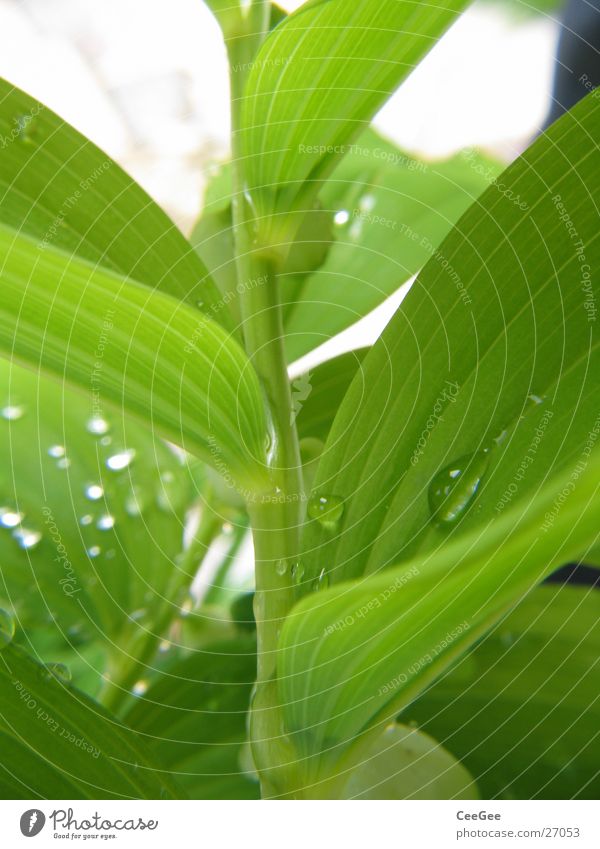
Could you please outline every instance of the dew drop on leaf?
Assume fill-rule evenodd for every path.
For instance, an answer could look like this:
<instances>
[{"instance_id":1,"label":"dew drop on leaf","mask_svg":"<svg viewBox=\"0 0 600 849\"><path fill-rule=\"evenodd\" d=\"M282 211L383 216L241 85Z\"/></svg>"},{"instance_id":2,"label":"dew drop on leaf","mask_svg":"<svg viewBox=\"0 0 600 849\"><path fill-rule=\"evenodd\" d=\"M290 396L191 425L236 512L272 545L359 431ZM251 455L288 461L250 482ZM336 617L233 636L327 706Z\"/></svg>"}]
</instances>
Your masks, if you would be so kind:
<instances>
[{"instance_id":1,"label":"dew drop on leaf","mask_svg":"<svg viewBox=\"0 0 600 849\"><path fill-rule=\"evenodd\" d=\"M281 559L277 561L275 568L277 575L282 576L286 574L288 566L286 559Z\"/></svg>"},{"instance_id":2,"label":"dew drop on leaf","mask_svg":"<svg viewBox=\"0 0 600 849\"><path fill-rule=\"evenodd\" d=\"M13 616L3 609L0 609L0 651L10 644L15 634L15 624Z\"/></svg>"},{"instance_id":3,"label":"dew drop on leaf","mask_svg":"<svg viewBox=\"0 0 600 849\"><path fill-rule=\"evenodd\" d=\"M90 558L95 558L99 556L101 552L101 547L97 545L93 545L95 546L92 546L87 549L87 553Z\"/></svg>"},{"instance_id":4,"label":"dew drop on leaf","mask_svg":"<svg viewBox=\"0 0 600 849\"><path fill-rule=\"evenodd\" d=\"M44 668L47 675L55 678L64 683L69 683L72 679L71 671L65 664L59 663L47 663Z\"/></svg>"},{"instance_id":5,"label":"dew drop on leaf","mask_svg":"<svg viewBox=\"0 0 600 849\"><path fill-rule=\"evenodd\" d=\"M145 694L148 689L148 685L147 681L143 680L139 680L133 685L132 690L132 694L139 697Z\"/></svg>"},{"instance_id":6,"label":"dew drop on leaf","mask_svg":"<svg viewBox=\"0 0 600 849\"><path fill-rule=\"evenodd\" d=\"M101 499L104 493L103 487L99 484L89 484L85 489L85 494L87 498L93 501Z\"/></svg>"},{"instance_id":7,"label":"dew drop on leaf","mask_svg":"<svg viewBox=\"0 0 600 849\"><path fill-rule=\"evenodd\" d=\"M13 530L13 536L21 548L27 550L34 548L40 541L42 537L41 532L29 529L22 526Z\"/></svg>"},{"instance_id":8,"label":"dew drop on leaf","mask_svg":"<svg viewBox=\"0 0 600 849\"><path fill-rule=\"evenodd\" d=\"M539 396L535 394L531 394L528 396L528 400L533 404L537 406L541 405L545 399L541 396Z\"/></svg>"},{"instance_id":9,"label":"dew drop on leaf","mask_svg":"<svg viewBox=\"0 0 600 849\"><path fill-rule=\"evenodd\" d=\"M13 421L20 419L24 414L24 407L17 405L7 405L2 408L1 413L2 417L6 420Z\"/></svg>"},{"instance_id":10,"label":"dew drop on leaf","mask_svg":"<svg viewBox=\"0 0 600 849\"><path fill-rule=\"evenodd\" d=\"M86 424L86 428L89 433L100 436L105 435L109 431L110 427L109 423L104 419L97 416L89 418Z\"/></svg>"},{"instance_id":11,"label":"dew drop on leaf","mask_svg":"<svg viewBox=\"0 0 600 849\"><path fill-rule=\"evenodd\" d=\"M66 457L61 457L57 462L57 468L62 469L66 469L70 467L71 463L70 459Z\"/></svg>"},{"instance_id":12,"label":"dew drop on leaf","mask_svg":"<svg viewBox=\"0 0 600 849\"><path fill-rule=\"evenodd\" d=\"M113 471L119 471L129 467L135 456L135 450L131 449L126 449L109 457L106 461L106 466Z\"/></svg>"},{"instance_id":13,"label":"dew drop on leaf","mask_svg":"<svg viewBox=\"0 0 600 849\"><path fill-rule=\"evenodd\" d=\"M293 583L297 585L301 583L305 573L305 569L302 563L298 562L292 566L291 575Z\"/></svg>"},{"instance_id":14,"label":"dew drop on leaf","mask_svg":"<svg viewBox=\"0 0 600 849\"><path fill-rule=\"evenodd\" d=\"M18 526L24 518L24 514L3 506L0 510L0 525L6 528L14 528Z\"/></svg>"},{"instance_id":15,"label":"dew drop on leaf","mask_svg":"<svg viewBox=\"0 0 600 849\"><path fill-rule=\"evenodd\" d=\"M312 588L315 592L329 588L329 576L324 567L319 574L319 576L313 581Z\"/></svg>"},{"instance_id":16,"label":"dew drop on leaf","mask_svg":"<svg viewBox=\"0 0 600 849\"><path fill-rule=\"evenodd\" d=\"M64 446L59 444L50 446L47 453L50 457L57 458L61 458L65 456L66 451Z\"/></svg>"},{"instance_id":17,"label":"dew drop on leaf","mask_svg":"<svg viewBox=\"0 0 600 849\"><path fill-rule=\"evenodd\" d=\"M444 468L436 474L430 484L428 494L429 506L434 520L441 524L452 524L462 516L475 497L487 468L489 460L487 451L480 451L460 457L452 464Z\"/></svg>"},{"instance_id":18,"label":"dew drop on leaf","mask_svg":"<svg viewBox=\"0 0 600 849\"><path fill-rule=\"evenodd\" d=\"M91 524L93 521L93 516L90 514L85 514L81 516L79 521L82 526L86 526Z\"/></svg>"},{"instance_id":19,"label":"dew drop on leaf","mask_svg":"<svg viewBox=\"0 0 600 849\"><path fill-rule=\"evenodd\" d=\"M323 495L319 496L315 495L309 499L307 511L309 517L316 520L325 528L329 530L335 530L339 523L343 515L344 509L344 503L342 499L335 495Z\"/></svg>"},{"instance_id":20,"label":"dew drop on leaf","mask_svg":"<svg viewBox=\"0 0 600 849\"><path fill-rule=\"evenodd\" d=\"M115 517L109 514L104 514L97 520L96 527L100 530L109 530L113 528L115 524Z\"/></svg>"}]
</instances>

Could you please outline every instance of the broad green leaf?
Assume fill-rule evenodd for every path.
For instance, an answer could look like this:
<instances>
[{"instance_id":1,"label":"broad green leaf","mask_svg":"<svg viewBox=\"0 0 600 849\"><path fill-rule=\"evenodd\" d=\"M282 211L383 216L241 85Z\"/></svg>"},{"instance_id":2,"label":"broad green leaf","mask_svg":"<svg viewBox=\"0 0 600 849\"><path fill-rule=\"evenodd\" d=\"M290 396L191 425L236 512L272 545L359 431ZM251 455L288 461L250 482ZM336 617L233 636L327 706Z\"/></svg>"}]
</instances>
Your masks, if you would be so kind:
<instances>
[{"instance_id":1,"label":"broad green leaf","mask_svg":"<svg viewBox=\"0 0 600 849\"><path fill-rule=\"evenodd\" d=\"M565 585L537 588L450 671L424 693L403 715L436 737L474 774L484 798L582 798L597 799L600 786L598 767L600 760L600 702L597 685L600 650L600 593L596 590Z\"/></svg>"},{"instance_id":2,"label":"broad green leaf","mask_svg":"<svg viewBox=\"0 0 600 849\"><path fill-rule=\"evenodd\" d=\"M535 142L469 210L423 270L399 310L365 360L336 417L316 476L315 495L343 500L343 516L334 531L313 520L306 526L304 567L309 579L325 568L334 582L377 570L447 542L457 534L500 517L509 507L534 494L551 473L585 466L600 431L600 363L595 328L597 306L589 274L600 262L598 170L600 155L594 141L600 128L600 104L590 97ZM440 473L466 506L453 521L444 521L434 502Z\"/></svg>"},{"instance_id":3,"label":"broad green leaf","mask_svg":"<svg viewBox=\"0 0 600 849\"><path fill-rule=\"evenodd\" d=\"M371 577L340 584L310 595L293 608L283 627L278 664L279 690L285 723L304 763L307 782L318 765L334 764L354 737L378 722L387 722L497 620L501 615L561 563L584 557L588 547L598 539L597 509L600 473L600 450L596 449L562 503L551 526L545 529L546 514L571 481L571 471L549 478L537 494L510 508L496 520L440 547L428 555Z\"/></svg>"},{"instance_id":4,"label":"broad green leaf","mask_svg":"<svg viewBox=\"0 0 600 849\"><path fill-rule=\"evenodd\" d=\"M329 214L333 227L333 241L324 259L313 273L304 276L295 284L285 265L280 275L285 309L286 351L291 363L361 318L381 303L435 256L441 242L461 216L499 173L501 165L470 150L447 160L427 161L414 158L369 129L359 137L323 187L319 195L324 214ZM316 245L322 244L324 228L320 225L314 228Z\"/></svg>"},{"instance_id":5,"label":"broad green leaf","mask_svg":"<svg viewBox=\"0 0 600 849\"><path fill-rule=\"evenodd\" d=\"M215 322L174 299L51 248L42 251L31 239L0 225L0 276L3 288L0 352L73 384L87 394L91 413L103 414L104 404L145 420L155 431L193 454L200 454L226 476L248 485L263 480L266 431L263 401L256 375L243 351Z\"/></svg>"},{"instance_id":6,"label":"broad green leaf","mask_svg":"<svg viewBox=\"0 0 600 849\"><path fill-rule=\"evenodd\" d=\"M3 798L22 798L145 799L172 798L180 794L129 729L105 712L102 707L16 647L8 646L0 654L0 737L3 755L0 782Z\"/></svg>"},{"instance_id":7,"label":"broad green leaf","mask_svg":"<svg viewBox=\"0 0 600 849\"><path fill-rule=\"evenodd\" d=\"M326 440L336 413L349 386L359 369L366 353L366 349L349 352L317 366L314 370L303 373L292 381L292 403L296 416L296 425L300 439L308 438Z\"/></svg>"},{"instance_id":8,"label":"broad green leaf","mask_svg":"<svg viewBox=\"0 0 600 849\"><path fill-rule=\"evenodd\" d=\"M245 775L241 760L242 748L246 740L247 712L256 672L256 645L251 639L214 643L165 668L159 681L140 698L126 716L127 723L136 730L157 759L185 790L191 798L259 798L258 783Z\"/></svg>"},{"instance_id":9,"label":"broad green leaf","mask_svg":"<svg viewBox=\"0 0 600 849\"><path fill-rule=\"evenodd\" d=\"M231 322L227 310L219 308L220 296L202 263L176 226L131 177L126 174L113 160L44 105L4 80L0 81L0 222L33 238L41 248L52 246L186 301L192 306L202 300L213 318L230 328Z\"/></svg>"},{"instance_id":10,"label":"broad green leaf","mask_svg":"<svg viewBox=\"0 0 600 849\"><path fill-rule=\"evenodd\" d=\"M327 177L350 143L369 122L379 108L452 22L465 5L464 0L424 5L406 0L361 0L352 4L344 0L310 0L270 33L259 52L249 77L242 105L242 125L240 145L245 164L246 187L254 205L263 241L267 244L278 244L277 231L285 231L284 217L271 219L271 214L310 208L321 181Z\"/></svg>"},{"instance_id":11,"label":"broad green leaf","mask_svg":"<svg viewBox=\"0 0 600 849\"><path fill-rule=\"evenodd\" d=\"M108 658L112 678L124 678L132 660L149 654L164 634L165 622L178 614L183 589L191 585L201 553L191 560L182 554L185 513L199 493L205 494L206 487L195 459L184 460L136 422L111 415L92 416L85 396L0 359L0 566L0 607L13 611L17 622L17 639L46 660L69 660L77 687L96 694ZM223 519L214 514L213 522L219 528Z\"/></svg>"}]
</instances>

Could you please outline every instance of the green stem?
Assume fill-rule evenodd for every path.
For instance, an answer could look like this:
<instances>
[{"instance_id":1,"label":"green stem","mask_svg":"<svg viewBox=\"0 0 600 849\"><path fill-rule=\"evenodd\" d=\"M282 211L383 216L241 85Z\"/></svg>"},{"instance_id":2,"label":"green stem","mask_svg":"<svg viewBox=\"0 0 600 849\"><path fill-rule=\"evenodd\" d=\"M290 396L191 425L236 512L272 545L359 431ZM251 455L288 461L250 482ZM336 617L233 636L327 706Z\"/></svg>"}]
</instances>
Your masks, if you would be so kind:
<instances>
[{"instance_id":1,"label":"green stem","mask_svg":"<svg viewBox=\"0 0 600 849\"><path fill-rule=\"evenodd\" d=\"M258 644L257 685L251 713L251 736L255 763L261 779L263 796L274 795L281 783L291 753L283 729L274 678L276 672L277 646L282 624L294 601L291 571L299 551L299 533L303 507L302 474L297 435L293 421L291 394L283 341L283 329L276 261L264 246L256 242L257 225L252 202L245 189L243 152L240 145L240 114L247 74L267 27L269 3L257 3L247 36L227 40L231 72L233 184L233 219L240 304L246 350L261 380L271 417L271 444L269 450L269 470L272 483L272 492L257 494L248 505L255 551L255 611Z\"/></svg>"}]
</instances>

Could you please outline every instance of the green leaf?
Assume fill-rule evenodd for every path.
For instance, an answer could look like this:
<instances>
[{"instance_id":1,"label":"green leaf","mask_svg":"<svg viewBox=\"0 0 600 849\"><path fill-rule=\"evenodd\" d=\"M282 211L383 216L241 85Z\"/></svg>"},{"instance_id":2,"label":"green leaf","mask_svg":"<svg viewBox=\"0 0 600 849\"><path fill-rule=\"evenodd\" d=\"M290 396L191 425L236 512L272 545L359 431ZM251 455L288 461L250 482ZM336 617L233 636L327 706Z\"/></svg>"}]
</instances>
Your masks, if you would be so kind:
<instances>
[{"instance_id":1,"label":"green leaf","mask_svg":"<svg viewBox=\"0 0 600 849\"><path fill-rule=\"evenodd\" d=\"M455 223L500 171L500 165L469 150L447 160L428 162L410 156L369 129L354 143L320 192L321 205L333 224L333 241L324 259L313 273L304 276L297 286L290 288L291 279L285 266L281 273L283 297L287 305L285 309L286 349L290 363L361 318L381 303L427 263ZM322 241L324 229L321 224L313 238Z\"/></svg>"},{"instance_id":2,"label":"green leaf","mask_svg":"<svg viewBox=\"0 0 600 849\"><path fill-rule=\"evenodd\" d=\"M37 797L41 798L128 799L146 799L173 798L180 795L128 728L105 712L103 708L17 648L9 645L0 653L0 736L3 754L0 782L4 798Z\"/></svg>"},{"instance_id":3,"label":"green leaf","mask_svg":"<svg viewBox=\"0 0 600 849\"><path fill-rule=\"evenodd\" d=\"M228 312L218 307L220 296L202 263L175 225L141 188L113 160L44 105L4 80L0 79L0 215L1 223L30 236L41 246L50 245L181 299L195 306L198 301L204 301L211 314L227 327L232 327Z\"/></svg>"},{"instance_id":4,"label":"green leaf","mask_svg":"<svg viewBox=\"0 0 600 849\"><path fill-rule=\"evenodd\" d=\"M592 142L600 127L600 104L590 97L535 142L469 210L423 270L399 310L365 360L336 417L317 474L315 488L317 497L335 496L344 502L343 518L333 532L314 520L306 526L304 567L308 577L316 577L325 566L333 582L368 573L444 544L460 533L498 518L510 505L535 493L550 474L585 463L600 431L598 371L600 367L595 327L596 307L589 274L600 262L597 154ZM454 522L432 521L432 500L440 472L448 481L458 479L457 493L466 505ZM473 498L468 502L468 478L477 472Z\"/></svg>"},{"instance_id":5,"label":"green leaf","mask_svg":"<svg viewBox=\"0 0 600 849\"><path fill-rule=\"evenodd\" d=\"M91 413L103 414L104 404L145 420L158 433L194 454L200 454L231 479L250 485L263 481L266 431L263 401L256 375L243 351L215 322L174 299L51 248L42 250L29 238L0 225L1 278L3 287L0 351L36 369L40 369L83 390L89 399Z\"/></svg>"},{"instance_id":6,"label":"green leaf","mask_svg":"<svg viewBox=\"0 0 600 849\"><path fill-rule=\"evenodd\" d=\"M0 458L0 607L15 611L17 638L44 659L74 662L73 677L79 687L95 694L108 661L112 678L123 676L133 660L154 650L167 621L178 613L182 590L193 582L200 551L191 563L182 558L184 517L198 492L207 493L195 460L182 458L134 421L109 415L91 417L86 396L65 389L9 362L0 360ZM214 516L218 528L223 519Z\"/></svg>"},{"instance_id":7,"label":"green leaf","mask_svg":"<svg viewBox=\"0 0 600 849\"><path fill-rule=\"evenodd\" d=\"M332 589L314 593L294 607L285 622L280 641L278 681L285 722L307 770L306 782L316 768L334 769L336 761L355 737L378 722L385 724L530 589L561 564L584 556L588 547L598 539L597 509L600 452L597 448L574 482L570 471L560 476L550 476L536 495L507 510L500 518L436 549L427 556L369 578L337 585ZM546 513L572 482L552 524L545 529Z\"/></svg>"},{"instance_id":8,"label":"green leaf","mask_svg":"<svg viewBox=\"0 0 600 849\"><path fill-rule=\"evenodd\" d=\"M483 798L585 798L596 799L600 788L598 767L600 760L600 704L597 685L597 668L600 651L600 592L585 588L547 586L534 591L466 656L406 710L405 716L418 723L427 732L435 735L476 776Z\"/></svg>"},{"instance_id":9,"label":"green leaf","mask_svg":"<svg viewBox=\"0 0 600 849\"><path fill-rule=\"evenodd\" d=\"M290 211L308 209L322 181L329 175L349 144L370 121L374 114L456 17L466 3L462 0L424 5L406 0L363 0L354 4L341 0L311 0L277 26L264 43L250 73L242 106L241 150L245 163L246 186L256 210L263 243L269 245L279 243L274 231L285 232L283 219ZM271 219L273 212L286 214Z\"/></svg>"},{"instance_id":10,"label":"green leaf","mask_svg":"<svg viewBox=\"0 0 600 849\"><path fill-rule=\"evenodd\" d=\"M241 758L246 738L247 712L256 673L256 646L252 639L214 643L188 657L166 667L160 680L139 699L126 716L127 723L138 732L157 759L187 792L190 798L258 798L258 783L244 774Z\"/></svg>"}]
</instances>

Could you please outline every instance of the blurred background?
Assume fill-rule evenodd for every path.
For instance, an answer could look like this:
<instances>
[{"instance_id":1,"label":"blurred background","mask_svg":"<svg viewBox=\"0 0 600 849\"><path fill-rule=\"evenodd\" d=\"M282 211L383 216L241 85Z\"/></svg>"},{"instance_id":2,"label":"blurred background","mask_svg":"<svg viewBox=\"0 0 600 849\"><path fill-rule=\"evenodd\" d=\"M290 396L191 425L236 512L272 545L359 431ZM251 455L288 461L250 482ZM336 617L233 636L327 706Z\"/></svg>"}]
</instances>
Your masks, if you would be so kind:
<instances>
[{"instance_id":1,"label":"blurred background","mask_svg":"<svg viewBox=\"0 0 600 849\"><path fill-rule=\"evenodd\" d=\"M215 162L228 157L228 85L225 52L218 26L201 0L102 0L0 0L0 75L47 104L121 163L188 233L200 208L203 190ZM377 127L407 150L431 158L441 158L466 146L477 146L507 161L518 155L544 123L549 109L561 4L555 0L477 0L434 49L377 118ZM296 0L280 3L288 11L302 4Z\"/></svg>"}]
</instances>

